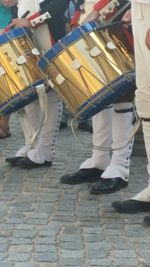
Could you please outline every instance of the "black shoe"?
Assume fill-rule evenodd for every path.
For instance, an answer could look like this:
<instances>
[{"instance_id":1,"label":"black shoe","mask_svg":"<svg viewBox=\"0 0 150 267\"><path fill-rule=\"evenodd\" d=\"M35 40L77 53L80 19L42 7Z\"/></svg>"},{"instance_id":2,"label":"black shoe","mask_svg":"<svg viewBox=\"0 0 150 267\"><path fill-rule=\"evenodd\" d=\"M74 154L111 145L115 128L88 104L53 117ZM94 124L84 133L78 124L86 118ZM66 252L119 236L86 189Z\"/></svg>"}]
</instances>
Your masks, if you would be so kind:
<instances>
[{"instance_id":1,"label":"black shoe","mask_svg":"<svg viewBox=\"0 0 150 267\"><path fill-rule=\"evenodd\" d=\"M145 216L143 221L144 225L149 226L150 226L150 216Z\"/></svg>"},{"instance_id":2,"label":"black shoe","mask_svg":"<svg viewBox=\"0 0 150 267\"><path fill-rule=\"evenodd\" d=\"M78 125L78 129L82 131L87 132L93 133L93 129L91 123L87 120L83 121L80 121Z\"/></svg>"},{"instance_id":3,"label":"black shoe","mask_svg":"<svg viewBox=\"0 0 150 267\"><path fill-rule=\"evenodd\" d=\"M60 182L65 184L69 184L73 185L78 184L89 182L95 182L99 180L101 175L103 172L104 171L97 168L91 168L89 169L81 169L75 173L69 175L65 175L60 178Z\"/></svg>"},{"instance_id":4,"label":"black shoe","mask_svg":"<svg viewBox=\"0 0 150 267\"><path fill-rule=\"evenodd\" d=\"M47 161L41 164L36 163L32 161L28 158L22 158L24 159L20 159L18 162L18 165L16 166L18 166L25 169L29 169L43 167L52 166L52 162L47 162Z\"/></svg>"},{"instance_id":5,"label":"black shoe","mask_svg":"<svg viewBox=\"0 0 150 267\"><path fill-rule=\"evenodd\" d=\"M9 163L10 166L18 166L19 159L20 160L25 158L21 157L10 157L9 159L9 157L5 159L5 162Z\"/></svg>"},{"instance_id":6,"label":"black shoe","mask_svg":"<svg viewBox=\"0 0 150 267\"><path fill-rule=\"evenodd\" d=\"M121 201L116 201L112 203L112 205L118 212L123 213L135 213L147 211L150 211L150 202L138 201L139 200L130 199L129 200Z\"/></svg>"},{"instance_id":7,"label":"black shoe","mask_svg":"<svg viewBox=\"0 0 150 267\"><path fill-rule=\"evenodd\" d=\"M59 129L61 130L67 128L68 127L67 123L61 122L60 125Z\"/></svg>"},{"instance_id":8,"label":"black shoe","mask_svg":"<svg viewBox=\"0 0 150 267\"><path fill-rule=\"evenodd\" d=\"M124 188L128 186L128 182L127 182L122 179L118 177L119 178L108 179L100 178L100 180L91 188L90 193L93 194L106 194L115 192L121 189L122 188Z\"/></svg>"}]
</instances>

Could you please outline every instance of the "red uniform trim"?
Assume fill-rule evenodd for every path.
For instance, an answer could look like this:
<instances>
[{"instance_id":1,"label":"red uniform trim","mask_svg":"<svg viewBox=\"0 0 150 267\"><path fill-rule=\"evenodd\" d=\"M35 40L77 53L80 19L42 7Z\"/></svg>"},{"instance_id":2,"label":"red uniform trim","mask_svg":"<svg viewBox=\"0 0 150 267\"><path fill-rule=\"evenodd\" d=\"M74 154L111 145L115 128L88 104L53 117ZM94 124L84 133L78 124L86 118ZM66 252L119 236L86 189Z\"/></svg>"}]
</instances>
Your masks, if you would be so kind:
<instances>
[{"instance_id":1,"label":"red uniform trim","mask_svg":"<svg viewBox=\"0 0 150 267\"><path fill-rule=\"evenodd\" d=\"M80 18L81 12L82 11L79 10L75 11L75 12L71 20L70 25L73 26L78 26L78 22Z\"/></svg>"},{"instance_id":2,"label":"red uniform trim","mask_svg":"<svg viewBox=\"0 0 150 267\"><path fill-rule=\"evenodd\" d=\"M99 11L107 5L110 1L111 0L99 0L93 7L94 10Z\"/></svg>"},{"instance_id":3,"label":"red uniform trim","mask_svg":"<svg viewBox=\"0 0 150 267\"><path fill-rule=\"evenodd\" d=\"M29 22L30 21L31 21L35 19L41 15L40 12L36 12L38 13L35 13L27 18Z\"/></svg>"},{"instance_id":4,"label":"red uniform trim","mask_svg":"<svg viewBox=\"0 0 150 267\"><path fill-rule=\"evenodd\" d=\"M133 36L128 30L128 29L123 26L122 29L123 32L126 37L127 40L132 50L133 52L134 50L134 41Z\"/></svg>"}]
</instances>

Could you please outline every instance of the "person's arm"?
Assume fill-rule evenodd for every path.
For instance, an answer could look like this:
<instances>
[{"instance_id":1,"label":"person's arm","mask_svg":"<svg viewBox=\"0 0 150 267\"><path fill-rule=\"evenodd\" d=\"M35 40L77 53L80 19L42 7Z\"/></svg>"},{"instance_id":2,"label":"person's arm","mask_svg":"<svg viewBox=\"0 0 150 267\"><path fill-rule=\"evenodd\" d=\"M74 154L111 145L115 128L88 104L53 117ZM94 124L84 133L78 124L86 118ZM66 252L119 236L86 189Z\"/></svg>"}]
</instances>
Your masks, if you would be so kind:
<instances>
[{"instance_id":1,"label":"person's arm","mask_svg":"<svg viewBox=\"0 0 150 267\"><path fill-rule=\"evenodd\" d=\"M20 18L12 20L12 23L8 26L13 27L38 27L41 23L42 25L44 21L53 19L58 18L63 15L69 4L69 0L57 0L50 1L46 0L40 4L41 8L40 11L33 14L27 18Z\"/></svg>"},{"instance_id":2,"label":"person's arm","mask_svg":"<svg viewBox=\"0 0 150 267\"><path fill-rule=\"evenodd\" d=\"M78 26L79 18L80 20L80 15L82 14L83 10L83 6L85 2L85 0L77 0L75 7L75 11L73 16L70 22L70 24L73 28L74 27Z\"/></svg>"},{"instance_id":3,"label":"person's arm","mask_svg":"<svg viewBox=\"0 0 150 267\"><path fill-rule=\"evenodd\" d=\"M4 6L9 7L11 7L16 6L18 1L16 0L2 0L0 1Z\"/></svg>"},{"instance_id":4,"label":"person's arm","mask_svg":"<svg viewBox=\"0 0 150 267\"><path fill-rule=\"evenodd\" d=\"M130 9L126 11L122 18L122 21L126 23L126 25L130 24L131 22L131 9Z\"/></svg>"}]
</instances>

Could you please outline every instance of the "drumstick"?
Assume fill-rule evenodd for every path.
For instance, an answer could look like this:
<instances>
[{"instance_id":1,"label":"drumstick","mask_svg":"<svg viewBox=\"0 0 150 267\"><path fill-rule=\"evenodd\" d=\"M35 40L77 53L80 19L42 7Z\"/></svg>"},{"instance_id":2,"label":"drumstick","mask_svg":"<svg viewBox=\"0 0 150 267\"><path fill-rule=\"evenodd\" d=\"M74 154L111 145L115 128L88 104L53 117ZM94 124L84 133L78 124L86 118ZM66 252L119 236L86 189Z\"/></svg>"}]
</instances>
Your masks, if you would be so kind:
<instances>
[{"instance_id":1,"label":"drumstick","mask_svg":"<svg viewBox=\"0 0 150 267\"><path fill-rule=\"evenodd\" d=\"M26 18L30 12L28 9L21 17L22 18ZM3 33L7 32L11 29L9 25L4 29Z\"/></svg>"},{"instance_id":2,"label":"drumstick","mask_svg":"<svg viewBox=\"0 0 150 267\"><path fill-rule=\"evenodd\" d=\"M96 28L96 30L101 31L99 30L104 30L104 29L116 26L120 26L126 23L122 21L118 21L116 22L111 23L103 25L102 25Z\"/></svg>"}]
</instances>

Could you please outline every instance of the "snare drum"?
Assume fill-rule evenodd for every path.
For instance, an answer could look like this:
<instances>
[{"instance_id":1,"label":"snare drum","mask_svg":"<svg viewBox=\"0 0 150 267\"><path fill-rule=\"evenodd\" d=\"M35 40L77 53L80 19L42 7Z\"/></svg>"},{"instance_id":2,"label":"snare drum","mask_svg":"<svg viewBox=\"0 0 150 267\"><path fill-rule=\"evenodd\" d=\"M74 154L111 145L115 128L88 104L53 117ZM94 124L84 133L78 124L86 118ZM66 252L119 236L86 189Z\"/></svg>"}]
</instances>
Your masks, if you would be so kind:
<instances>
[{"instance_id":1,"label":"snare drum","mask_svg":"<svg viewBox=\"0 0 150 267\"><path fill-rule=\"evenodd\" d=\"M134 65L131 58L123 47L118 47L107 34L103 31L98 32L96 29L98 25L94 22L90 22L78 28L71 33L67 35L53 46L53 48L48 51L39 62L39 65L42 71L48 74L51 79L50 83L52 87L54 87L66 105L75 117L80 117L83 119L89 118L103 109L116 100L119 96L123 94L128 90L129 90L135 80Z\"/></svg>"},{"instance_id":2,"label":"snare drum","mask_svg":"<svg viewBox=\"0 0 150 267\"><path fill-rule=\"evenodd\" d=\"M33 41L32 41L30 32L24 28L17 28L12 30L7 33L0 35L0 115L6 115L16 111L22 108L26 105L34 101L38 97L35 89L39 85L43 84L45 81L47 76L44 74L38 66L38 62L40 58L40 54L38 50L35 46Z\"/></svg>"}]
</instances>

